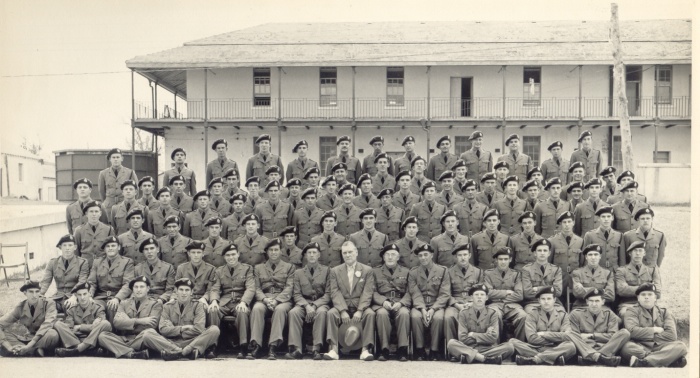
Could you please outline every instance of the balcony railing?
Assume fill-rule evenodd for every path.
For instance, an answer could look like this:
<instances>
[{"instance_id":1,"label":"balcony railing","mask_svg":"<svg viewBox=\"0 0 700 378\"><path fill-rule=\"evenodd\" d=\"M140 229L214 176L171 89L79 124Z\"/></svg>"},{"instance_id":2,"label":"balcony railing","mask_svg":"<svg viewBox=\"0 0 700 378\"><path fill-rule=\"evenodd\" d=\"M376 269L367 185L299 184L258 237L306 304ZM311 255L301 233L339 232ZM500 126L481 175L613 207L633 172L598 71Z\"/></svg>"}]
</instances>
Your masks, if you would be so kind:
<instances>
[{"instance_id":1,"label":"balcony railing","mask_svg":"<svg viewBox=\"0 0 700 378\"><path fill-rule=\"evenodd\" d=\"M618 99L601 98L547 98L537 100L518 98L505 98L499 97L489 98L468 99L452 98L406 98L402 101L389 102L384 98L357 98L354 102L354 120L418 120L424 118L439 120L498 120L504 117L508 120L574 120L580 117L584 119L613 119L618 117ZM213 98L208 100L207 117L211 120L253 120L268 121L280 118L284 120L353 120L353 99L326 100L323 105L319 99L271 99L268 106L254 106L252 99L223 99ZM654 97L629 98L628 110L631 117L650 119L656 118L690 118L691 101L690 97L675 97L664 103L656 104ZM157 113L154 117L152 109L143 102L135 101L136 119L205 119L204 99L195 99L187 101L185 112L175 112L172 104L160 102Z\"/></svg>"}]
</instances>

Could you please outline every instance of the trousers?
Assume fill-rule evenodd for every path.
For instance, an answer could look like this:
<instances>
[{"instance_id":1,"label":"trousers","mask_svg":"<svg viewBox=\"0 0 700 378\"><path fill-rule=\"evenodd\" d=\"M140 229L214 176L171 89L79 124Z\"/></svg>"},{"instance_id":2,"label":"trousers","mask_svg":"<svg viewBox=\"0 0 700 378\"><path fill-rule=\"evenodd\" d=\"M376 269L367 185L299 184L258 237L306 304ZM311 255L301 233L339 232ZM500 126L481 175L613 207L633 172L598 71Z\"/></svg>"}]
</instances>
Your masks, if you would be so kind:
<instances>
[{"instance_id":1,"label":"trousers","mask_svg":"<svg viewBox=\"0 0 700 378\"><path fill-rule=\"evenodd\" d=\"M301 349L302 345L302 340L303 326L306 321L306 309L302 306L296 306L289 311L288 340L288 346ZM316 315L312 322L312 335L313 345L319 352L324 342L324 338L327 332L327 313L330 308L326 305L316 308Z\"/></svg>"},{"instance_id":2,"label":"trousers","mask_svg":"<svg viewBox=\"0 0 700 378\"><path fill-rule=\"evenodd\" d=\"M375 313L371 308L367 308L362 313L361 320L360 320L362 327L362 345L364 349L374 344L374 339ZM330 346L331 345L337 346L339 337L338 332L342 319L340 313L335 307L327 311L327 340ZM352 318L355 313L349 313Z\"/></svg>"},{"instance_id":3,"label":"trousers","mask_svg":"<svg viewBox=\"0 0 700 378\"><path fill-rule=\"evenodd\" d=\"M395 311L390 312L382 307L375 310L376 316L376 325L380 349L389 349L390 337L392 329L392 318L396 327L396 331L398 340L398 347L407 347L409 344L410 322L410 310L406 307L402 307Z\"/></svg>"},{"instance_id":4,"label":"trousers","mask_svg":"<svg viewBox=\"0 0 700 378\"><path fill-rule=\"evenodd\" d=\"M440 350L440 343L443 339L444 331L444 324L445 312L443 308L435 312L429 325L430 331L430 348L432 351L436 351ZM425 326L423 322L422 314L420 310L413 308L410 313L411 321L411 327L413 334L415 346L418 350L424 348L425 344Z\"/></svg>"},{"instance_id":5,"label":"trousers","mask_svg":"<svg viewBox=\"0 0 700 378\"><path fill-rule=\"evenodd\" d=\"M512 345L516 354L528 357L539 357L544 362L552 366L558 357L563 355L566 360L572 357L576 354L576 347L573 342L566 341L554 346L538 346L516 339L508 340Z\"/></svg>"},{"instance_id":6,"label":"trousers","mask_svg":"<svg viewBox=\"0 0 700 378\"><path fill-rule=\"evenodd\" d=\"M54 328L58 334L61 341L66 348L71 348L76 346L82 342L90 346L90 348L94 348L97 344L99 335L103 332L110 332L113 328L107 320L102 320L101 322L94 324L92 329L88 334L81 332L75 333L67 324L59 321L54 324Z\"/></svg>"},{"instance_id":7,"label":"trousers","mask_svg":"<svg viewBox=\"0 0 700 378\"><path fill-rule=\"evenodd\" d=\"M284 303L279 303L272 312L272 325L269 340L269 344L277 346L283 341L283 333L285 325L287 321L288 312L292 309L292 305L289 301ZM250 342L255 341L258 345L262 345L265 322L267 315L270 311L264 303L260 302L256 302L252 309L250 316L251 337Z\"/></svg>"},{"instance_id":8,"label":"trousers","mask_svg":"<svg viewBox=\"0 0 700 378\"><path fill-rule=\"evenodd\" d=\"M212 326L217 326L221 331L221 321L224 316L235 316L235 321L234 326L238 334L239 340L239 345L246 344L248 343L248 336L250 328L250 312L246 313L239 313L234 309L239 302L229 302L224 306L220 306L216 313L212 312L208 314L208 323ZM229 335L223 335L226 337Z\"/></svg>"},{"instance_id":9,"label":"trousers","mask_svg":"<svg viewBox=\"0 0 700 378\"><path fill-rule=\"evenodd\" d=\"M578 354L589 360L593 360L593 356L596 352L609 357L615 356L618 352L630 339L630 332L626 329L621 329L613 334L613 335L608 342L602 344L590 339L583 339L579 333L567 333L566 335L569 339L576 347Z\"/></svg>"},{"instance_id":10,"label":"trousers","mask_svg":"<svg viewBox=\"0 0 700 378\"><path fill-rule=\"evenodd\" d=\"M658 367L665 367L688 354L687 348L683 342L679 341L674 341L663 344L656 345L650 348L650 347L632 341L625 344L620 351L621 356L627 359L631 358L633 356L648 361L651 366Z\"/></svg>"},{"instance_id":11,"label":"trousers","mask_svg":"<svg viewBox=\"0 0 700 378\"><path fill-rule=\"evenodd\" d=\"M448 341L447 346L448 353L452 356L458 358L463 355L465 355L468 363L472 363L477 354L481 354L487 357L495 357L500 355L503 359L507 359L514 353L514 349L513 345L507 342L495 345L489 345L467 344L463 343L457 339L452 339Z\"/></svg>"}]
</instances>

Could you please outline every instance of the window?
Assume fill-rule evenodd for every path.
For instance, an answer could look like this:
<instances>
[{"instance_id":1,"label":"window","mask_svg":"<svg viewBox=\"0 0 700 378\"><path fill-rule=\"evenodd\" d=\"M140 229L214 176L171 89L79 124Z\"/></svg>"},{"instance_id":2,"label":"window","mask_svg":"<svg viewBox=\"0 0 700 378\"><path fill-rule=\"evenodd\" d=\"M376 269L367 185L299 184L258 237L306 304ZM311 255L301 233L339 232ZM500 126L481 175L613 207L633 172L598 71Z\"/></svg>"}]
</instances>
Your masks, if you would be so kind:
<instances>
[{"instance_id":1,"label":"window","mask_svg":"<svg viewBox=\"0 0 700 378\"><path fill-rule=\"evenodd\" d=\"M270 74L270 68L254 68L253 76L254 80L254 106L271 106L271 97Z\"/></svg>"},{"instance_id":2,"label":"window","mask_svg":"<svg viewBox=\"0 0 700 378\"><path fill-rule=\"evenodd\" d=\"M330 137L319 137L319 155L320 162L319 164L321 172L322 177L328 175L325 171L327 163L329 159L337 154L337 137L334 136Z\"/></svg>"},{"instance_id":3,"label":"window","mask_svg":"<svg viewBox=\"0 0 700 378\"><path fill-rule=\"evenodd\" d=\"M613 152L612 165L618 170L616 171L621 173L623 165L622 153L621 142L621 136L613 136L612 151Z\"/></svg>"},{"instance_id":4,"label":"window","mask_svg":"<svg viewBox=\"0 0 700 378\"><path fill-rule=\"evenodd\" d=\"M325 107L333 107L337 106L337 67L320 67L320 106Z\"/></svg>"},{"instance_id":5,"label":"window","mask_svg":"<svg viewBox=\"0 0 700 378\"><path fill-rule=\"evenodd\" d=\"M23 170L24 166L23 163L18 163L18 178L19 182L23 182L24 180L24 174Z\"/></svg>"},{"instance_id":6,"label":"window","mask_svg":"<svg viewBox=\"0 0 700 378\"><path fill-rule=\"evenodd\" d=\"M467 136L455 136L455 151L454 153L458 156L470 149L472 144L471 141L469 141Z\"/></svg>"},{"instance_id":7,"label":"window","mask_svg":"<svg viewBox=\"0 0 700 378\"><path fill-rule=\"evenodd\" d=\"M668 151L656 151L654 158L654 163L670 163L670 152Z\"/></svg>"},{"instance_id":8,"label":"window","mask_svg":"<svg viewBox=\"0 0 700 378\"><path fill-rule=\"evenodd\" d=\"M525 67L523 77L524 78L523 85L523 105L530 106L539 106L541 99L541 67Z\"/></svg>"},{"instance_id":9,"label":"window","mask_svg":"<svg viewBox=\"0 0 700 378\"><path fill-rule=\"evenodd\" d=\"M387 67L387 106L404 106L404 67Z\"/></svg>"},{"instance_id":10,"label":"window","mask_svg":"<svg viewBox=\"0 0 700 378\"><path fill-rule=\"evenodd\" d=\"M534 166L539 166L540 164L541 136L523 136L523 153L531 157Z\"/></svg>"},{"instance_id":11,"label":"window","mask_svg":"<svg viewBox=\"0 0 700 378\"><path fill-rule=\"evenodd\" d=\"M655 72L656 88L656 103L661 104L671 104L672 92L671 78L672 76L672 66L668 65L661 65L657 67Z\"/></svg>"}]
</instances>

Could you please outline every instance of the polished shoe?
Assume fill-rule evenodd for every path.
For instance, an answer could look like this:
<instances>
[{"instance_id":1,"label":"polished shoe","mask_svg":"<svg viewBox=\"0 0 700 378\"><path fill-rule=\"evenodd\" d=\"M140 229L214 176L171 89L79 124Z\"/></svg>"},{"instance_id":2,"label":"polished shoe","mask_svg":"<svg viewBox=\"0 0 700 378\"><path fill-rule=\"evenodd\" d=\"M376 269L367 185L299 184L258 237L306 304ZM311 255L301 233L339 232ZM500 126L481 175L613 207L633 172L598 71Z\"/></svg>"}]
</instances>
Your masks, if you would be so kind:
<instances>
[{"instance_id":1,"label":"polished shoe","mask_svg":"<svg viewBox=\"0 0 700 378\"><path fill-rule=\"evenodd\" d=\"M298 349L294 347L291 347L289 352L285 354L285 359L301 359L304 357L303 356L302 352Z\"/></svg>"},{"instance_id":2,"label":"polished shoe","mask_svg":"<svg viewBox=\"0 0 700 378\"><path fill-rule=\"evenodd\" d=\"M58 357L75 357L80 355L80 351L78 349L74 348L56 348L55 351L55 355Z\"/></svg>"},{"instance_id":3,"label":"polished shoe","mask_svg":"<svg viewBox=\"0 0 700 378\"><path fill-rule=\"evenodd\" d=\"M378 358L378 361L388 361L390 357L390 353L389 349L385 348L383 348Z\"/></svg>"},{"instance_id":4,"label":"polished shoe","mask_svg":"<svg viewBox=\"0 0 700 378\"><path fill-rule=\"evenodd\" d=\"M556 358L553 365L558 366L565 366L565 359L563 355Z\"/></svg>"},{"instance_id":5,"label":"polished shoe","mask_svg":"<svg viewBox=\"0 0 700 378\"><path fill-rule=\"evenodd\" d=\"M675 361L671 364L670 363L669 367L678 368L682 368L686 366L687 365L687 361L686 357L681 357Z\"/></svg>"},{"instance_id":6,"label":"polished shoe","mask_svg":"<svg viewBox=\"0 0 700 378\"><path fill-rule=\"evenodd\" d=\"M450 362L455 363L460 362L461 358L459 360L458 358L454 356L450 356L449 361Z\"/></svg>"},{"instance_id":7,"label":"polished shoe","mask_svg":"<svg viewBox=\"0 0 700 378\"><path fill-rule=\"evenodd\" d=\"M598 364L610 367L618 367L621 361L621 357L615 356L613 356L609 357L601 354L598 360Z\"/></svg>"},{"instance_id":8,"label":"polished shoe","mask_svg":"<svg viewBox=\"0 0 700 378\"><path fill-rule=\"evenodd\" d=\"M250 344L251 348L246 357L246 359L253 360L257 358L258 358L260 351L260 346L255 342L251 342Z\"/></svg>"},{"instance_id":9,"label":"polished shoe","mask_svg":"<svg viewBox=\"0 0 700 378\"><path fill-rule=\"evenodd\" d=\"M426 353L424 349L419 349L417 352L416 360L419 361L427 361L427 357Z\"/></svg>"},{"instance_id":10,"label":"polished shoe","mask_svg":"<svg viewBox=\"0 0 700 378\"><path fill-rule=\"evenodd\" d=\"M468 359L466 355L461 355L459 361L460 364L469 364Z\"/></svg>"},{"instance_id":11,"label":"polished shoe","mask_svg":"<svg viewBox=\"0 0 700 378\"><path fill-rule=\"evenodd\" d=\"M104 358L109 357L115 357L110 352L103 348L99 347L98 347L91 350L92 351L91 355L95 357L100 357Z\"/></svg>"},{"instance_id":12,"label":"polished shoe","mask_svg":"<svg viewBox=\"0 0 700 378\"><path fill-rule=\"evenodd\" d=\"M164 361L173 361L177 360L182 356L180 352L168 351L162 350L161 352L161 356ZM136 353L138 352L134 352L134 356ZM131 358L136 358L132 356Z\"/></svg>"},{"instance_id":13,"label":"polished shoe","mask_svg":"<svg viewBox=\"0 0 700 378\"><path fill-rule=\"evenodd\" d=\"M440 361L440 353L437 351L435 351L431 350L428 355L428 360L433 361Z\"/></svg>"},{"instance_id":14,"label":"polished shoe","mask_svg":"<svg viewBox=\"0 0 700 378\"><path fill-rule=\"evenodd\" d=\"M35 354L39 357L45 357L45 352L43 348L38 348L35 350Z\"/></svg>"},{"instance_id":15,"label":"polished shoe","mask_svg":"<svg viewBox=\"0 0 700 378\"><path fill-rule=\"evenodd\" d=\"M241 344L240 347L239 352L236 357L238 359L246 359L247 351L248 351L247 344Z\"/></svg>"},{"instance_id":16,"label":"polished shoe","mask_svg":"<svg viewBox=\"0 0 700 378\"><path fill-rule=\"evenodd\" d=\"M578 359L578 365L583 366L590 366L594 365L594 362L585 358L581 356L578 356L577 361Z\"/></svg>"},{"instance_id":17,"label":"polished shoe","mask_svg":"<svg viewBox=\"0 0 700 378\"><path fill-rule=\"evenodd\" d=\"M373 361L374 359L374 355L370 352L368 350L364 350L361 354L360 356L360 360L365 361Z\"/></svg>"},{"instance_id":18,"label":"polished shoe","mask_svg":"<svg viewBox=\"0 0 700 378\"><path fill-rule=\"evenodd\" d=\"M206 351L205 352L205 358L208 359L214 359L218 357L217 350L216 352L216 347L210 347L210 349Z\"/></svg>"},{"instance_id":19,"label":"polished shoe","mask_svg":"<svg viewBox=\"0 0 700 378\"><path fill-rule=\"evenodd\" d=\"M338 360L339 358L339 357L338 353L333 350L331 350L327 353L323 354L323 359L326 360Z\"/></svg>"},{"instance_id":20,"label":"polished shoe","mask_svg":"<svg viewBox=\"0 0 700 378\"><path fill-rule=\"evenodd\" d=\"M277 359L276 352L276 346L271 344L269 346L268 358L266 359L271 360L275 360Z\"/></svg>"},{"instance_id":21,"label":"polished shoe","mask_svg":"<svg viewBox=\"0 0 700 378\"><path fill-rule=\"evenodd\" d=\"M502 363L502 356L500 355L492 357L485 357L484 361L483 362L484 364L495 365L501 365Z\"/></svg>"},{"instance_id":22,"label":"polished shoe","mask_svg":"<svg viewBox=\"0 0 700 378\"><path fill-rule=\"evenodd\" d=\"M519 355L517 355L515 360L517 365L536 365L536 363L534 359L532 358Z\"/></svg>"},{"instance_id":23,"label":"polished shoe","mask_svg":"<svg viewBox=\"0 0 700 378\"><path fill-rule=\"evenodd\" d=\"M408 360L408 347L399 347L397 353L399 362L407 362Z\"/></svg>"},{"instance_id":24,"label":"polished shoe","mask_svg":"<svg viewBox=\"0 0 700 378\"><path fill-rule=\"evenodd\" d=\"M650 367L651 365L645 359L641 359L634 356L632 356L630 360L630 366L633 367Z\"/></svg>"},{"instance_id":25,"label":"polished shoe","mask_svg":"<svg viewBox=\"0 0 700 378\"><path fill-rule=\"evenodd\" d=\"M139 359L148 360L149 358L149 352L146 348L146 350L138 351L134 351L129 358L132 359Z\"/></svg>"},{"instance_id":26,"label":"polished shoe","mask_svg":"<svg viewBox=\"0 0 700 378\"><path fill-rule=\"evenodd\" d=\"M319 360L323 360L323 356L319 351L315 350L314 349L312 359L317 361Z\"/></svg>"},{"instance_id":27,"label":"polished shoe","mask_svg":"<svg viewBox=\"0 0 700 378\"><path fill-rule=\"evenodd\" d=\"M188 359L191 360L196 360L199 356L199 350L195 348L193 348L193 349L187 356Z\"/></svg>"}]
</instances>

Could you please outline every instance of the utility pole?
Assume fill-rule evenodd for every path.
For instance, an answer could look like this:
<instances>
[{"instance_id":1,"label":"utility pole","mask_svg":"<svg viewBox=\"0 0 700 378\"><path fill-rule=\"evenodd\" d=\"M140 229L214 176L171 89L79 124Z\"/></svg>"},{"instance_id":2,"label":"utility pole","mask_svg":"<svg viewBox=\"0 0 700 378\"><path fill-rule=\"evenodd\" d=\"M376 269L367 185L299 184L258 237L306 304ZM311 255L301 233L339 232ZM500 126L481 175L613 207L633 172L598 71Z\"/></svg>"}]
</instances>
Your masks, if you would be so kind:
<instances>
[{"instance_id":1,"label":"utility pole","mask_svg":"<svg viewBox=\"0 0 700 378\"><path fill-rule=\"evenodd\" d=\"M622 56L622 50L618 18L618 5L615 3L611 3L611 29L610 36L613 50L612 53L614 60L614 85L617 98L618 115L620 120L621 142L623 165L623 170L633 170L634 166L634 158L631 140L631 129L628 110L628 102L626 94L625 79L625 71Z\"/></svg>"}]
</instances>

